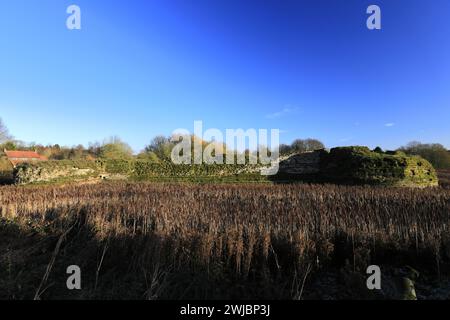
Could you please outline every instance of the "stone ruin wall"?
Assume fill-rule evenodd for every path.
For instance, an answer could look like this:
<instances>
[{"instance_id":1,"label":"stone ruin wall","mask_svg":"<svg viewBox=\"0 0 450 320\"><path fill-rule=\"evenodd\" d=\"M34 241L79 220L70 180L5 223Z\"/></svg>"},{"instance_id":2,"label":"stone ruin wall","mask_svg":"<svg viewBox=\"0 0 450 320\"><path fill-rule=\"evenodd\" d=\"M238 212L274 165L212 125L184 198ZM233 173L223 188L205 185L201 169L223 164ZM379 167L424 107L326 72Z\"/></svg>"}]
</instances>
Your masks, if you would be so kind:
<instances>
[{"instance_id":1,"label":"stone ruin wall","mask_svg":"<svg viewBox=\"0 0 450 320\"><path fill-rule=\"evenodd\" d=\"M322 153L323 152L317 151L313 152L308 152L300 154L296 154L291 156L285 160L280 162L280 173L289 174L316 174L320 172L320 161Z\"/></svg>"}]
</instances>

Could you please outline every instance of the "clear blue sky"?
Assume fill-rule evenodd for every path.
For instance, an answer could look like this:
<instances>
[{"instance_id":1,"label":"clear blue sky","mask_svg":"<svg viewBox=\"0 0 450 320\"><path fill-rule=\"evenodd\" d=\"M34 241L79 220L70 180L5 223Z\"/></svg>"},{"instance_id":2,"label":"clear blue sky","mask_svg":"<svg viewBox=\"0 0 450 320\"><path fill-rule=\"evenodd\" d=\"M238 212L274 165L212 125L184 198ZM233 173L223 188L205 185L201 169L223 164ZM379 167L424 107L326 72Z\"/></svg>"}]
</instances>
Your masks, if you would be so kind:
<instances>
[{"instance_id":1,"label":"clear blue sky","mask_svg":"<svg viewBox=\"0 0 450 320\"><path fill-rule=\"evenodd\" d=\"M116 134L138 151L158 133L168 135L177 128L193 129L193 120L202 120L207 128L277 128L282 130L281 140L288 143L295 138L315 137L321 139L327 146L356 145L380 146L392 149L411 141L439 142L450 148L450 0L244 0L129 0L125 1L87 0L56 1L52 0L1 0L0 16L0 116L17 139L29 142L69 145L99 141ZM366 7L375 3L382 8L382 31L369 31L366 27ZM66 8L72 4L80 5L82 12L82 31L66 30Z\"/></svg>"}]
</instances>

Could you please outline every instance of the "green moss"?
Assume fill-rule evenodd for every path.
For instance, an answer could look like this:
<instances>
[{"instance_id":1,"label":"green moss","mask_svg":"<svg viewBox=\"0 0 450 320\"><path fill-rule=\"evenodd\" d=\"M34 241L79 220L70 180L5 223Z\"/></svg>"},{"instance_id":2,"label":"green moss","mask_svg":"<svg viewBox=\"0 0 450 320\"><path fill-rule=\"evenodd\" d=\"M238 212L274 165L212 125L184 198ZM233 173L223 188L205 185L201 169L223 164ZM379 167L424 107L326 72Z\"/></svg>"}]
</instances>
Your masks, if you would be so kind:
<instances>
[{"instance_id":1,"label":"green moss","mask_svg":"<svg viewBox=\"0 0 450 320\"><path fill-rule=\"evenodd\" d=\"M408 156L402 152L389 152L383 153L370 151L367 147L341 147L332 149L328 155L322 158L321 168L322 176L329 180L336 182L363 184L376 184L387 185L410 186L433 186L438 184L436 172L430 163L421 157L413 156Z\"/></svg>"},{"instance_id":2,"label":"green moss","mask_svg":"<svg viewBox=\"0 0 450 320\"><path fill-rule=\"evenodd\" d=\"M269 181L282 182L290 182L294 180L309 182L328 182L352 184L365 184L399 186L438 186L437 173L429 162L418 156L408 156L401 152L374 152L365 146L335 148L329 152L323 152L320 157L320 173L293 177L289 175L280 174L274 177L268 177L260 175L261 166L255 165L175 165L171 163L158 163L142 160L53 161L24 164L17 167L15 171L15 178L18 183L26 183L43 181L76 180L82 178L98 177L102 174L114 176L118 175L133 180L144 181L174 181L206 183L213 182L265 182ZM77 175L77 169L91 169L88 173L84 173L83 176Z\"/></svg>"},{"instance_id":3,"label":"green moss","mask_svg":"<svg viewBox=\"0 0 450 320\"><path fill-rule=\"evenodd\" d=\"M62 179L61 172L70 172L63 180L74 180L81 177L72 174L71 168L82 169L92 169L91 173L84 176L89 177L98 177L103 174L112 176L119 175L129 179L141 181L145 180L150 181L173 181L204 182L217 181L232 182L241 181L246 182L261 181L263 182L268 181L267 177L260 175L259 166L255 165L177 165L170 163L158 163L142 160L99 160L95 161L53 161L24 164L20 165L15 171L16 182L23 184L32 182L41 181L40 177L50 177L50 179L45 179L46 182L51 181L58 181Z\"/></svg>"}]
</instances>

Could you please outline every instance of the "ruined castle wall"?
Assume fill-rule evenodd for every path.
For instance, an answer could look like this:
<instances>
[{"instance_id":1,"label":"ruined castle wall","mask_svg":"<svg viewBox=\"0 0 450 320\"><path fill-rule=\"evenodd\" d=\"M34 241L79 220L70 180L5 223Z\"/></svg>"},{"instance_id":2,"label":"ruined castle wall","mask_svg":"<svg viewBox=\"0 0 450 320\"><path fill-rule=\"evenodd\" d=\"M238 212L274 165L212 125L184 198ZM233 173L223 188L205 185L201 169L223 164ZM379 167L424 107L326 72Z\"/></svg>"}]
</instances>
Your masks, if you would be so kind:
<instances>
[{"instance_id":1,"label":"ruined castle wall","mask_svg":"<svg viewBox=\"0 0 450 320\"><path fill-rule=\"evenodd\" d=\"M308 152L294 155L285 160L280 162L280 167L279 172L285 174L301 175L305 175L318 174L320 171L320 164L322 152L315 151L317 152Z\"/></svg>"}]
</instances>

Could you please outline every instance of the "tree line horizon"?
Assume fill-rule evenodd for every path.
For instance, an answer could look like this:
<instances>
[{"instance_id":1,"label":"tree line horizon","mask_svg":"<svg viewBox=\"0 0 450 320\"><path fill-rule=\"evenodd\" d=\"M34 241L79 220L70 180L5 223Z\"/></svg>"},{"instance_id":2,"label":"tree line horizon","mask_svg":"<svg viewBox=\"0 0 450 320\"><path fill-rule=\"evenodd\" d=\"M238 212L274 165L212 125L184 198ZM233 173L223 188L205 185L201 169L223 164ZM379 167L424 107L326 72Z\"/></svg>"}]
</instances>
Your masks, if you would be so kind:
<instances>
[{"instance_id":1,"label":"tree line horizon","mask_svg":"<svg viewBox=\"0 0 450 320\"><path fill-rule=\"evenodd\" d=\"M83 159L87 160L104 159L122 159L120 160L134 159L145 160L155 162L164 162L171 161L171 154L172 150L177 143L172 140L170 136L159 135L153 138L148 145L146 145L142 151L135 153L128 143L116 136L106 139L102 142L97 142L89 143L87 147L82 144L70 147L57 144L50 144L46 145L33 143L26 143L22 141L16 140L10 134L6 126L0 117L0 153L4 150L31 150L35 151L51 160L78 160ZM418 141L413 141L397 149L411 155L419 155L431 162L436 169L450 169L450 151L445 148L442 144L436 143L422 143ZM290 144L279 144L279 156L287 156L291 154L320 150L326 148L325 144L318 139L312 138L305 139L296 139ZM198 137L190 134L191 140L199 139L203 147L215 142L220 146L215 150L221 150L225 156L227 147L224 142L205 141ZM258 155L258 151L254 151L247 149L241 152L234 150L237 154L254 155ZM379 146L373 150L379 151L383 151Z\"/></svg>"}]
</instances>

